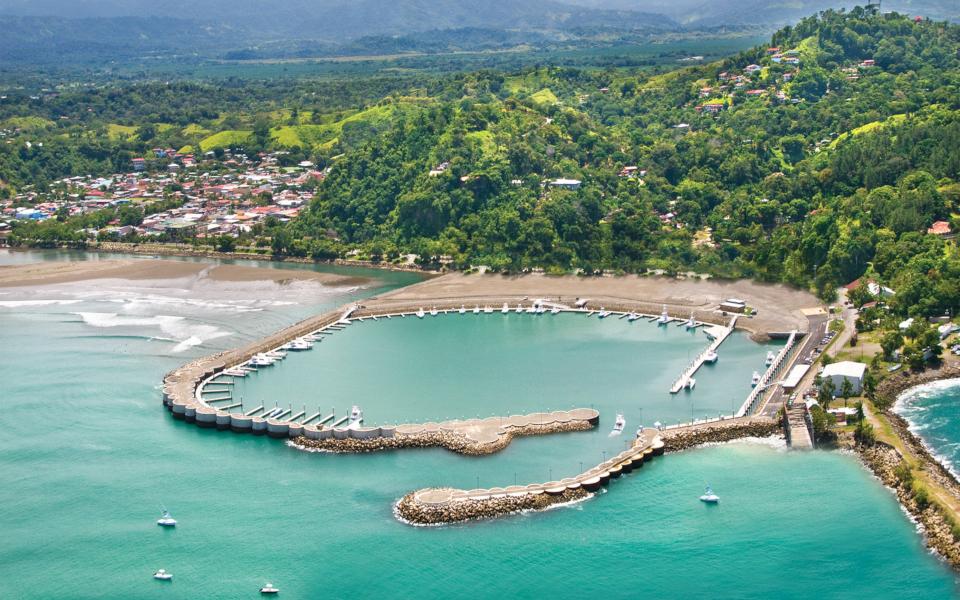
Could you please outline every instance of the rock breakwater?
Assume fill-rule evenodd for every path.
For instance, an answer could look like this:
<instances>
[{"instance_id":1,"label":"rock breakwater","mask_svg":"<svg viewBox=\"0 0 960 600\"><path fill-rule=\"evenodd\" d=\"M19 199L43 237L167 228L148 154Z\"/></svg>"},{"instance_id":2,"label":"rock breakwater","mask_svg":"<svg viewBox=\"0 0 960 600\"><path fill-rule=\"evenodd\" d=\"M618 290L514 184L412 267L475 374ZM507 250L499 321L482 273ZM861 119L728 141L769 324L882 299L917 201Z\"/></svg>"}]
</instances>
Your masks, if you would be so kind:
<instances>
[{"instance_id":1,"label":"rock breakwater","mask_svg":"<svg viewBox=\"0 0 960 600\"><path fill-rule=\"evenodd\" d=\"M417 496L420 492L412 492L399 500L395 506L395 513L398 518L406 522L417 525L439 525L473 520L488 519L528 511L538 511L588 498L592 494L583 488L571 489L565 488L557 493L528 493L520 495L510 495L504 494L498 497L459 500L443 504L429 504L418 501Z\"/></svg>"},{"instance_id":2,"label":"rock breakwater","mask_svg":"<svg viewBox=\"0 0 960 600\"><path fill-rule=\"evenodd\" d=\"M718 421L714 423L691 427L663 431L660 435L666 452L677 452L709 443L720 443L748 437L767 437L781 433L781 427L778 421L771 419L754 418L745 421L741 420Z\"/></svg>"}]
</instances>

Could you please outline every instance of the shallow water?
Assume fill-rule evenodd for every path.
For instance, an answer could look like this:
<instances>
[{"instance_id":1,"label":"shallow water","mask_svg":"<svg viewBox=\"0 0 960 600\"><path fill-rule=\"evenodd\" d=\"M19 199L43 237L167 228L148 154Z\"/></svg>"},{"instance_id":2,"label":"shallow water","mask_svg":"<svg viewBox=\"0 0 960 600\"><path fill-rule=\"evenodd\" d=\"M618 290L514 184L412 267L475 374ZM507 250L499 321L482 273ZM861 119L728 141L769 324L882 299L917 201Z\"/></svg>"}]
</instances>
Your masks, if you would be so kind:
<instances>
[{"instance_id":1,"label":"shallow water","mask_svg":"<svg viewBox=\"0 0 960 600\"><path fill-rule=\"evenodd\" d=\"M245 383L244 395L287 403L294 395L342 412L358 402L372 423L596 405L604 415L597 431L520 439L496 457L466 458L439 449L352 456L302 453L274 440L205 430L173 420L161 406L158 385L165 372L194 357L237 345L321 310L413 280L409 274L378 274L382 282L365 290L334 290L311 283L300 289L260 283L104 282L0 290L0 339L5 349L0 366L0 482L0 598L251 598L266 580L278 585L284 598L345 597L570 597L586 593L614 597L812 597L934 598L955 596L954 576L928 552L893 498L851 456L827 452L793 453L765 444L729 444L665 456L612 483L608 492L571 508L441 528L413 528L395 521L391 504L405 492L427 485L492 485L565 476L619 448L622 440L606 437L614 411L626 413L629 431L637 424L724 412L749 390L749 375L767 351L736 335L722 345L718 366L699 375L695 392L671 397L665 389L706 339L678 328L574 316L474 315L359 323ZM154 525L161 503L181 522L173 532ZM720 507L706 507L696 500L707 480L721 497ZM157 567L176 574L170 585L150 580ZM0 264L25 259L0 252Z\"/></svg>"}]
</instances>

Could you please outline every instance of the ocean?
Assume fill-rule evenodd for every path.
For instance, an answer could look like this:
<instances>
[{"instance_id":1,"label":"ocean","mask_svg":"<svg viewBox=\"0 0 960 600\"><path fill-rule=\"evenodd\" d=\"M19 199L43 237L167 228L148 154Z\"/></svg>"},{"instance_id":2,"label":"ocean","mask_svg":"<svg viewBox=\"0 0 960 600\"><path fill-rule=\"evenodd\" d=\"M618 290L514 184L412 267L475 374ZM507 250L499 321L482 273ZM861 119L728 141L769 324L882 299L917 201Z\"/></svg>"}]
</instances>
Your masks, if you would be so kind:
<instances>
[{"instance_id":1,"label":"ocean","mask_svg":"<svg viewBox=\"0 0 960 600\"><path fill-rule=\"evenodd\" d=\"M751 371L762 368L767 349L736 333L720 347L720 362L699 372L695 391L672 396L666 390L688 360L707 344L703 334L642 322L568 315L453 315L360 322L244 381L236 390L249 403L332 409L343 415L357 403L370 423L413 422L593 406L602 412L596 431L520 438L498 455L472 459L437 448L355 456L301 452L278 440L207 430L173 420L161 405L159 385L164 373L195 357L237 346L317 312L415 282L416 274L324 267L324 271L371 276L375 280L362 288L326 287L315 283L217 282L201 279L150 281L103 280L0 290L0 409L0 598L252 598L268 580L281 589L282 598L574 597L588 594L614 598L714 596L724 598L943 598L957 596L956 578L927 548L893 497L850 455L837 452L787 452L781 443L767 440L717 445L661 457L582 503L541 513L435 528L415 528L396 521L391 508L399 497L422 486L508 485L568 476L620 449L635 427L727 413L747 395ZM45 260L98 260L94 254L0 252L0 265ZM705 506L696 499L708 481L722 500L718 507ZM162 506L180 521L173 531L155 526ZM628 419L624 437L608 435L616 412ZM170 584L151 580L159 567L175 574ZM320 269L309 265L274 265L280 268Z\"/></svg>"}]
</instances>

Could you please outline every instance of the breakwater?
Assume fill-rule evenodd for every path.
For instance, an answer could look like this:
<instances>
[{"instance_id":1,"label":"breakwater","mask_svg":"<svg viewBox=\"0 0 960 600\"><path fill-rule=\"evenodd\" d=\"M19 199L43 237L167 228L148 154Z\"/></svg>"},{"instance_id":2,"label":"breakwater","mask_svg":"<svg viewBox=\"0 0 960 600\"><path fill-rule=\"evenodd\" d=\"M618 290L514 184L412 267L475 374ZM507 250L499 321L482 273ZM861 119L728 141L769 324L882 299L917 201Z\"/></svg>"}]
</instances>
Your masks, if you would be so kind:
<instances>
[{"instance_id":1,"label":"breakwater","mask_svg":"<svg viewBox=\"0 0 960 600\"><path fill-rule=\"evenodd\" d=\"M629 449L575 477L545 483L471 490L462 490L451 488L427 488L408 493L395 504L395 513L398 519L414 525L439 525L465 521L495 518L530 510L541 510L586 498L609 482L642 467L648 461L669 451L679 451L707 443L724 442L745 437L766 437L779 432L779 424L776 420L759 417L752 417L686 425L667 431L655 429L643 429Z\"/></svg>"},{"instance_id":2,"label":"breakwater","mask_svg":"<svg viewBox=\"0 0 960 600\"><path fill-rule=\"evenodd\" d=\"M367 438L343 437L309 438L305 436L296 437L291 444L300 449L341 453L365 453L407 448L441 447L460 454L475 456L485 455L497 452L508 446L514 437L589 430L596 426L599 420L599 412L589 409L580 409L573 411L566 411L519 416L503 417L420 425L404 425L389 429L390 434Z\"/></svg>"}]
</instances>

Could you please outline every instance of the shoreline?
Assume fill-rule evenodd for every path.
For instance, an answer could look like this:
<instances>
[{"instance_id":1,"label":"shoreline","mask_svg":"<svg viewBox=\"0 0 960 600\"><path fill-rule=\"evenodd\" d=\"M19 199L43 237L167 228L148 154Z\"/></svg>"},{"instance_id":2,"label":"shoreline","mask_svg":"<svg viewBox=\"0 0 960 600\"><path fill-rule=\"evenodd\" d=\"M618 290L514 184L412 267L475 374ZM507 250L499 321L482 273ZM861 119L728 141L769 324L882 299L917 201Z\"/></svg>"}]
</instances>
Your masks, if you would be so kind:
<instances>
[{"instance_id":1,"label":"shoreline","mask_svg":"<svg viewBox=\"0 0 960 600\"><path fill-rule=\"evenodd\" d=\"M918 388L932 383L960 378L960 364L953 363L920 373L903 373L884 380L877 389L878 396L890 402L888 407L872 415L878 439L873 446L863 446L848 439L842 446L854 451L863 465L888 488L894 493L901 507L919 526L920 532L928 548L940 557L956 572L960 572L960 481L954 472L939 459L932 448L918 435L910 430L911 424L894 410L903 396ZM893 436L889 441L879 440L885 436Z\"/></svg>"}]
</instances>

